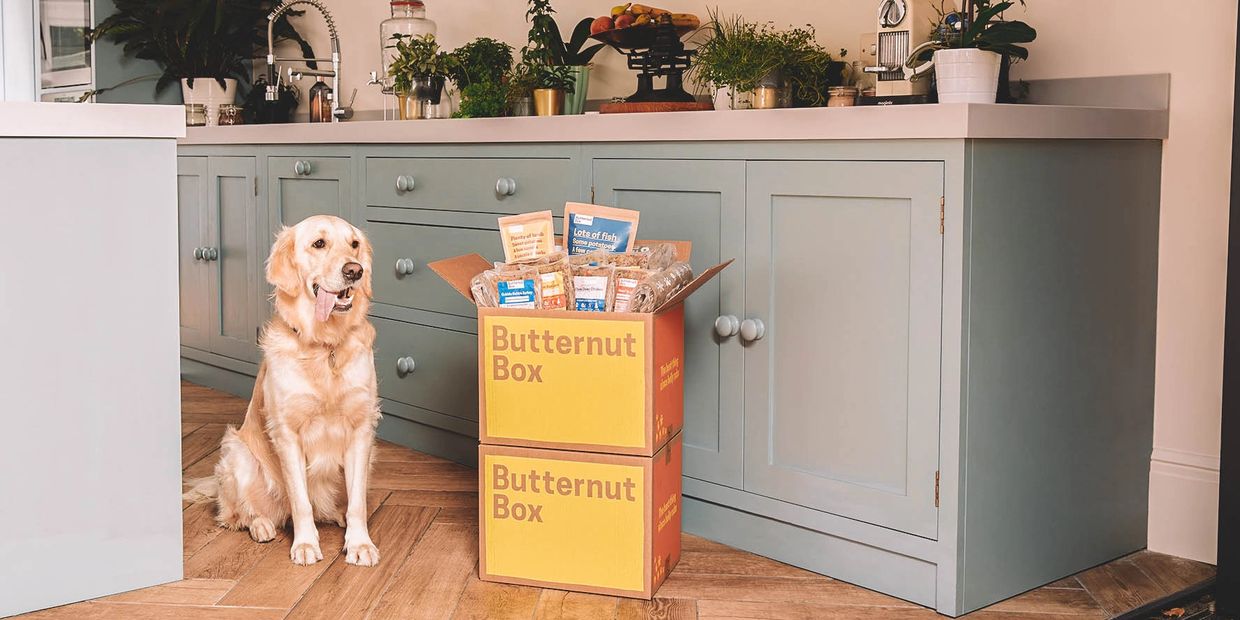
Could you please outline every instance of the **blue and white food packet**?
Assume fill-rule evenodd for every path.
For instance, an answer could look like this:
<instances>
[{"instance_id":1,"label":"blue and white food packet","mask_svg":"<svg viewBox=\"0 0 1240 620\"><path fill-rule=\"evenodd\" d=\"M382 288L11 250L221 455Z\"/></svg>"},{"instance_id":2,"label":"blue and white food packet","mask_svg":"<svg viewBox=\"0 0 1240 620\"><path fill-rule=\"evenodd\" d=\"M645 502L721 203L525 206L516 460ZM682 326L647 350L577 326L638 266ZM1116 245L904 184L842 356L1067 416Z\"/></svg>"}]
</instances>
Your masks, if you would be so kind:
<instances>
[{"instance_id":1,"label":"blue and white food packet","mask_svg":"<svg viewBox=\"0 0 1240 620\"><path fill-rule=\"evenodd\" d=\"M513 308L536 309L538 305L537 273L532 270L524 270L534 273L508 274L499 274L496 281L496 296L497 306L501 308Z\"/></svg>"},{"instance_id":2,"label":"blue and white food packet","mask_svg":"<svg viewBox=\"0 0 1240 620\"><path fill-rule=\"evenodd\" d=\"M638 211L589 204L569 202L565 207L565 244L570 255L581 255L600 250L611 253L629 252L635 243L640 215Z\"/></svg>"}]
</instances>

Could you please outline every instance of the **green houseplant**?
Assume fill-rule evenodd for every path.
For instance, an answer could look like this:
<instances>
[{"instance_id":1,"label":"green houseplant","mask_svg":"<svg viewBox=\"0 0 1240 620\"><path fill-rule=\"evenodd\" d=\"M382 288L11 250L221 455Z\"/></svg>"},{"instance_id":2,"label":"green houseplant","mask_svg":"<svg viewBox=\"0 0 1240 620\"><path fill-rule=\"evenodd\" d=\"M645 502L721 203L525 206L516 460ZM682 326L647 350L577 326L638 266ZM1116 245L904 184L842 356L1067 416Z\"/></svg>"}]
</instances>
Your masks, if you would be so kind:
<instances>
[{"instance_id":1,"label":"green houseplant","mask_svg":"<svg viewBox=\"0 0 1240 620\"><path fill-rule=\"evenodd\" d=\"M389 67L389 74L393 79L401 120L407 120L434 117L435 106L440 104L446 79L451 74L460 70L460 63L456 56L441 49L433 34L414 36L397 34L392 36L391 47L396 50Z\"/></svg>"},{"instance_id":2,"label":"green houseplant","mask_svg":"<svg viewBox=\"0 0 1240 620\"><path fill-rule=\"evenodd\" d=\"M560 90L559 94L542 92L543 104L542 109L545 113L551 109L551 99L572 95L564 112L578 114L584 110L585 97L588 90L589 66L593 58L605 45L600 43L585 47L590 35L590 23L594 20L587 18L579 21L567 43L563 38L553 16L555 12L549 0L530 0L526 16L531 25L528 36L528 45L522 51L522 60L528 62L530 67L541 67L530 72L535 78L535 90ZM535 93L535 109L539 109L539 94ZM559 78L568 77L567 82ZM567 84L572 88L561 88Z\"/></svg>"},{"instance_id":3,"label":"green houseplant","mask_svg":"<svg viewBox=\"0 0 1240 620\"><path fill-rule=\"evenodd\" d=\"M95 40L106 39L121 45L126 55L156 62L163 69L155 85L156 93L181 80L186 102L196 98L195 91L220 89L217 103L230 103L235 100L236 83L250 84L250 60L265 53L267 16L279 3L271 0L115 0L116 12L101 21L91 35ZM273 24L276 41L294 41L305 58L314 58L313 50L289 21L289 17L302 16L302 11L288 11Z\"/></svg>"},{"instance_id":4,"label":"green houseplant","mask_svg":"<svg viewBox=\"0 0 1240 620\"><path fill-rule=\"evenodd\" d=\"M459 118L504 116L508 108L508 95L505 83L513 63L513 48L507 44L488 38L480 37L452 51L457 65L449 69L449 75L461 93L460 107L453 115Z\"/></svg>"},{"instance_id":5,"label":"green houseplant","mask_svg":"<svg viewBox=\"0 0 1240 620\"><path fill-rule=\"evenodd\" d=\"M729 88L733 96L733 107L773 108L795 104L808 106L825 104L828 87L840 84L842 77L841 66L827 50L816 43L813 26L777 30L770 25L748 22L738 15L725 17L713 10L705 30L709 36L698 48L691 71L694 81L704 88Z\"/></svg>"},{"instance_id":6,"label":"green houseplant","mask_svg":"<svg viewBox=\"0 0 1240 620\"><path fill-rule=\"evenodd\" d=\"M915 79L923 78L934 68L937 77L940 103L990 103L1009 101L1008 71L1013 60L1027 60L1029 52L1025 45L1036 40L1037 31L1024 22L1004 20L1004 13L1018 2L1024 7L1025 1L967 0L965 9L959 13L940 11L942 17L934 32L934 39L912 51L909 64Z\"/></svg>"}]
</instances>

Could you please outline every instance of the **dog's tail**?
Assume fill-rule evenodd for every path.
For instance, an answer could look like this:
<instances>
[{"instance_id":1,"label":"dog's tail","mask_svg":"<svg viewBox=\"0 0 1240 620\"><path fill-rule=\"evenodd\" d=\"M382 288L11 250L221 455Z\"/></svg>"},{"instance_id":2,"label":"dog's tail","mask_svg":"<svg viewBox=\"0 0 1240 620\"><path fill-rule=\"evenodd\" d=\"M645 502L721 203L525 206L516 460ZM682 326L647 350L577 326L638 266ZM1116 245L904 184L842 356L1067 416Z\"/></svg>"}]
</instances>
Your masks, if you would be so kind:
<instances>
[{"instance_id":1,"label":"dog's tail","mask_svg":"<svg viewBox=\"0 0 1240 620\"><path fill-rule=\"evenodd\" d=\"M219 492L219 484L215 475L205 477L186 480L184 484L188 488L183 494L183 500L187 501L194 504L213 502L218 498Z\"/></svg>"}]
</instances>

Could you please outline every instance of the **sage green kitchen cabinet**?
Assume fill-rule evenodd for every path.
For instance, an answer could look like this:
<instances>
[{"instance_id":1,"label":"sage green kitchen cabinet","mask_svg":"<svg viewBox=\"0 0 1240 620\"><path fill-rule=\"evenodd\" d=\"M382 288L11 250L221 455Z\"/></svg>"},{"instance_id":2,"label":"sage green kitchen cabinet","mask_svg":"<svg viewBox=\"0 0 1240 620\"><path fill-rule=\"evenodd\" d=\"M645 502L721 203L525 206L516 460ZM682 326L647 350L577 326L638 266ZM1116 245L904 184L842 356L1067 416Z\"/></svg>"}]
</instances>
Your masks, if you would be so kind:
<instances>
[{"instance_id":1,"label":"sage green kitchen cabinet","mask_svg":"<svg viewBox=\"0 0 1240 620\"><path fill-rule=\"evenodd\" d=\"M354 221L354 195L352 161L350 157L306 155L302 156L268 156L267 163L268 212L273 236L283 226L293 225L312 215L333 215Z\"/></svg>"},{"instance_id":2,"label":"sage green kitchen cabinet","mask_svg":"<svg viewBox=\"0 0 1240 620\"><path fill-rule=\"evenodd\" d=\"M203 260L203 249L209 247L208 222L208 159L204 157L178 157L177 170L177 185L179 241L178 247L180 340L182 345L203 350L209 350L211 324L210 293L208 286L208 263Z\"/></svg>"},{"instance_id":3,"label":"sage green kitchen cabinet","mask_svg":"<svg viewBox=\"0 0 1240 620\"><path fill-rule=\"evenodd\" d=\"M499 259L498 215L549 208L560 215L564 200L586 200L641 211L641 238L690 240L695 271L730 258L737 261L687 301L685 329L685 444L682 516L685 531L953 614L965 613L1138 549L1145 543L1151 437L1161 144L1152 140L906 140L406 145L183 146L178 178L181 213L183 377L244 395L252 387L257 353L247 337L268 312L262 266L275 231L315 213L341 214L368 231L375 247L373 320L384 439L470 464L477 449L476 322L472 306L427 269L430 261L471 251ZM194 261L194 248L217 247L231 261ZM251 316L221 312L221 304L258 307ZM259 199L242 190L257 170ZM252 285L239 284L244 263Z\"/></svg>"},{"instance_id":4,"label":"sage green kitchen cabinet","mask_svg":"<svg viewBox=\"0 0 1240 620\"><path fill-rule=\"evenodd\" d=\"M943 256L939 214L943 188L943 165L939 162L783 162L748 163L745 309L738 336L744 347L745 491L932 539L937 535L936 477L938 468L940 348Z\"/></svg>"},{"instance_id":5,"label":"sage green kitchen cabinet","mask_svg":"<svg viewBox=\"0 0 1240 620\"><path fill-rule=\"evenodd\" d=\"M181 329L183 345L237 360L256 363L260 356L257 345L260 299L261 260L259 253L256 188L256 160L252 157L180 157L178 167L178 212L181 220L180 263L182 273L181 290Z\"/></svg>"},{"instance_id":6,"label":"sage green kitchen cabinet","mask_svg":"<svg viewBox=\"0 0 1240 620\"><path fill-rule=\"evenodd\" d=\"M735 344L735 335L723 328L724 336L714 330L744 312L745 161L727 160L596 159L592 162L595 200L602 204L640 211L639 236L645 239L691 240L691 262L696 273L728 259L738 260L686 301L685 326L685 385L684 470L686 475L737 488L742 485L742 448L743 350Z\"/></svg>"}]
</instances>

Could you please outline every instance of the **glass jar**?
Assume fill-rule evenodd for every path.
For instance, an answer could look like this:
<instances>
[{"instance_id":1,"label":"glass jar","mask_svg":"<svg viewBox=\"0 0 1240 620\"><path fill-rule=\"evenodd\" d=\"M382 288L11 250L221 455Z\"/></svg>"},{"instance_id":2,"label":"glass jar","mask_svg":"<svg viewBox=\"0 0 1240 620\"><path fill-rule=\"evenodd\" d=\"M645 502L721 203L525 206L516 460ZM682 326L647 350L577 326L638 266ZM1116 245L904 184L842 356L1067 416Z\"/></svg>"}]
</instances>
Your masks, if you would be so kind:
<instances>
[{"instance_id":1,"label":"glass jar","mask_svg":"<svg viewBox=\"0 0 1240 620\"><path fill-rule=\"evenodd\" d=\"M199 103L190 103L184 105L186 116L185 123L187 127L197 127L206 126L207 122L206 108L205 104Z\"/></svg>"},{"instance_id":2,"label":"glass jar","mask_svg":"<svg viewBox=\"0 0 1240 620\"><path fill-rule=\"evenodd\" d=\"M240 125L244 123L242 116L242 106L233 104L222 104L219 109L218 121L218 125L223 126L227 126Z\"/></svg>"},{"instance_id":3,"label":"glass jar","mask_svg":"<svg viewBox=\"0 0 1240 620\"><path fill-rule=\"evenodd\" d=\"M428 34L436 35L437 27L434 21L427 19L425 5L422 0L392 0L390 4L392 17L380 23L380 48L382 63L382 75L381 80L383 92L387 94L393 94L393 80L389 75L389 68L396 53L392 36L397 35L412 37L418 37Z\"/></svg>"}]
</instances>

